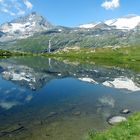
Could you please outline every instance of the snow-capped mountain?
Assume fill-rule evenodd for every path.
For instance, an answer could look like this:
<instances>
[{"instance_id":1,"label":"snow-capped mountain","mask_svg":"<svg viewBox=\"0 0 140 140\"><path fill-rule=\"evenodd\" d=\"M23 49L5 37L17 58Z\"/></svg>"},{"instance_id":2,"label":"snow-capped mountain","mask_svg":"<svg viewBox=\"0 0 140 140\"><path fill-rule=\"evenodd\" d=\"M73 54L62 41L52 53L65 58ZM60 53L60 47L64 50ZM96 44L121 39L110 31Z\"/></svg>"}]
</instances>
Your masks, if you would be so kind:
<instances>
[{"instance_id":1,"label":"snow-capped mountain","mask_svg":"<svg viewBox=\"0 0 140 140\"><path fill-rule=\"evenodd\" d=\"M112 81L106 81L103 83L101 83L105 86L111 87L114 88L122 89L126 89L130 91L140 91L140 87L137 86L133 80L126 77L121 77L117 78L113 78L115 79Z\"/></svg>"},{"instance_id":2,"label":"snow-capped mountain","mask_svg":"<svg viewBox=\"0 0 140 140\"><path fill-rule=\"evenodd\" d=\"M25 38L32 36L36 33L38 33L46 31L51 29L58 28L58 26L54 26L51 24L41 16L35 12L32 12L32 13L26 16L21 17L10 22L5 23L1 25L0 26L0 42L4 42L18 39ZM97 22L86 24L80 25L79 27L80 29L84 29L88 31L88 29L92 29L92 30L96 29L107 30L117 29L122 30L126 30L128 31L132 29L139 28L140 22L140 16L134 15L129 15L119 18L108 20L101 22ZM75 32L75 28L73 28L74 30ZM77 27L76 30L78 30Z\"/></svg>"},{"instance_id":3,"label":"snow-capped mountain","mask_svg":"<svg viewBox=\"0 0 140 140\"><path fill-rule=\"evenodd\" d=\"M34 33L44 31L49 29L53 27L52 25L41 16L35 12L32 13L24 17L21 17L17 19L10 22L5 23L0 26L0 31L6 34L7 38L9 38L9 39L14 37L17 38L25 38L33 35Z\"/></svg>"},{"instance_id":4,"label":"snow-capped mountain","mask_svg":"<svg viewBox=\"0 0 140 140\"><path fill-rule=\"evenodd\" d=\"M107 20L103 22L105 24L116 29L126 30L130 30L135 28L140 22L140 16L134 15L129 15L119 18ZM102 22L98 22L96 23L85 24L78 26L81 28L94 28L99 24Z\"/></svg>"},{"instance_id":5,"label":"snow-capped mountain","mask_svg":"<svg viewBox=\"0 0 140 140\"><path fill-rule=\"evenodd\" d=\"M89 24L80 25L78 29L78 27L74 27L54 26L37 13L34 12L30 14L19 18L10 22L5 23L1 25L0 26L0 49L8 49L13 50L13 48L16 50L24 51L39 52L46 52L49 42L50 39L52 48L53 51L57 50L60 48L62 49L66 47L76 46L85 47L96 47L121 46L125 46L139 44L140 42L139 36L140 34L140 16L134 15L130 15L119 18L108 20L101 22L96 22ZM26 38L31 37L31 39L26 39ZM23 40L19 40L23 38L24 38Z\"/></svg>"},{"instance_id":6,"label":"snow-capped mountain","mask_svg":"<svg viewBox=\"0 0 140 140\"><path fill-rule=\"evenodd\" d=\"M140 22L140 16L134 15L130 15L123 17L111 20L104 21L106 22L104 23L110 26L114 26L118 29L125 29L130 30L135 28Z\"/></svg>"}]
</instances>

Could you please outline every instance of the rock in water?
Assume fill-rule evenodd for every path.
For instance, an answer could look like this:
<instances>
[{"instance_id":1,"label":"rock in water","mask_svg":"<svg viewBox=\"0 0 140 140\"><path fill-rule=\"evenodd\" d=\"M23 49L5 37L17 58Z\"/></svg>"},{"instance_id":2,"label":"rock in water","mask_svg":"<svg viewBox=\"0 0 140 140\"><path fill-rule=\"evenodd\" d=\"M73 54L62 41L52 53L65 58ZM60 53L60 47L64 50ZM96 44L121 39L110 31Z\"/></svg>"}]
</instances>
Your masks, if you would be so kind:
<instances>
[{"instance_id":1,"label":"rock in water","mask_svg":"<svg viewBox=\"0 0 140 140\"><path fill-rule=\"evenodd\" d=\"M57 115L57 112L50 112L48 116L46 117L53 117Z\"/></svg>"},{"instance_id":2,"label":"rock in water","mask_svg":"<svg viewBox=\"0 0 140 140\"><path fill-rule=\"evenodd\" d=\"M81 112L79 111L72 113L76 116L82 115L81 114Z\"/></svg>"},{"instance_id":3,"label":"rock in water","mask_svg":"<svg viewBox=\"0 0 140 140\"><path fill-rule=\"evenodd\" d=\"M119 123L123 121L124 121L128 120L124 117L122 116L114 116L110 118L109 117L108 122L109 124L113 125L117 123Z\"/></svg>"},{"instance_id":4,"label":"rock in water","mask_svg":"<svg viewBox=\"0 0 140 140\"><path fill-rule=\"evenodd\" d=\"M123 114L129 114L130 112L131 111L127 109L123 109L123 111L122 109L120 113Z\"/></svg>"}]
</instances>

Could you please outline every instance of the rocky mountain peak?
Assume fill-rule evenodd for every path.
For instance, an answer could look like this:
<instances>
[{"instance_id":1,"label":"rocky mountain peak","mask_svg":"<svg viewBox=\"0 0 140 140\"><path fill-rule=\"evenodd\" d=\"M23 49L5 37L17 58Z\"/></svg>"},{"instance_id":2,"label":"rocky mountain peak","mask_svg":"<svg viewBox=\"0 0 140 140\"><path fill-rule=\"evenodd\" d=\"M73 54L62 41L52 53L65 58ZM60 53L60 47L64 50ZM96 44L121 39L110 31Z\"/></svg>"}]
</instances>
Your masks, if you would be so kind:
<instances>
[{"instance_id":1,"label":"rocky mountain peak","mask_svg":"<svg viewBox=\"0 0 140 140\"><path fill-rule=\"evenodd\" d=\"M0 31L6 34L7 34L8 39L21 38L25 38L33 35L34 33L39 32L45 31L52 28L53 26L52 24L47 21L47 20L37 13L36 12L32 12L31 14L21 17L17 18L18 19L13 20L10 22L5 23L0 26Z\"/></svg>"},{"instance_id":2,"label":"rocky mountain peak","mask_svg":"<svg viewBox=\"0 0 140 140\"><path fill-rule=\"evenodd\" d=\"M109 30L113 28L109 26L103 22L101 22L94 27L96 29L98 29Z\"/></svg>"}]
</instances>

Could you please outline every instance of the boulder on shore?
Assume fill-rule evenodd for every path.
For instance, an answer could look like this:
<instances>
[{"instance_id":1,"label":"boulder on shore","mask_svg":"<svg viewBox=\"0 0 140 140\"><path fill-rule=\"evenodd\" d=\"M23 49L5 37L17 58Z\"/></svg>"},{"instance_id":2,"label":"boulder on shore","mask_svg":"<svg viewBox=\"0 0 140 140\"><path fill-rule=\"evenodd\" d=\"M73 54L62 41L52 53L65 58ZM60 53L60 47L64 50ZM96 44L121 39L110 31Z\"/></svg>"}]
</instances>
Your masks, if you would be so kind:
<instances>
[{"instance_id":1,"label":"boulder on shore","mask_svg":"<svg viewBox=\"0 0 140 140\"><path fill-rule=\"evenodd\" d=\"M113 125L119 123L123 121L124 121L128 120L124 117L122 116L114 116L112 117L111 117L107 120L110 125Z\"/></svg>"}]
</instances>

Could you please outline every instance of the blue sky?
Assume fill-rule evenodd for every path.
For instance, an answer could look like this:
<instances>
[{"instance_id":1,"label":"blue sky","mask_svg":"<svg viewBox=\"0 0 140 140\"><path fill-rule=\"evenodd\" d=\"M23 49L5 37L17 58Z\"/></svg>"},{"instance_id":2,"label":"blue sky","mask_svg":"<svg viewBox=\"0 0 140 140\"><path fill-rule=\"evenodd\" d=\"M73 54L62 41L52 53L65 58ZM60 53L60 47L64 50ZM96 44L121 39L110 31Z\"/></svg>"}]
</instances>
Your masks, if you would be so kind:
<instances>
[{"instance_id":1,"label":"blue sky","mask_svg":"<svg viewBox=\"0 0 140 140\"><path fill-rule=\"evenodd\" d=\"M140 7L139 9L140 4L140 0L0 0L0 24L6 21L9 21L20 16L22 16L34 11L38 12L39 14L43 16L52 23L56 25L72 26L76 26L85 23L89 23L95 21L101 21L107 19L114 18L122 16L129 14L135 14L140 15Z\"/></svg>"}]
</instances>

